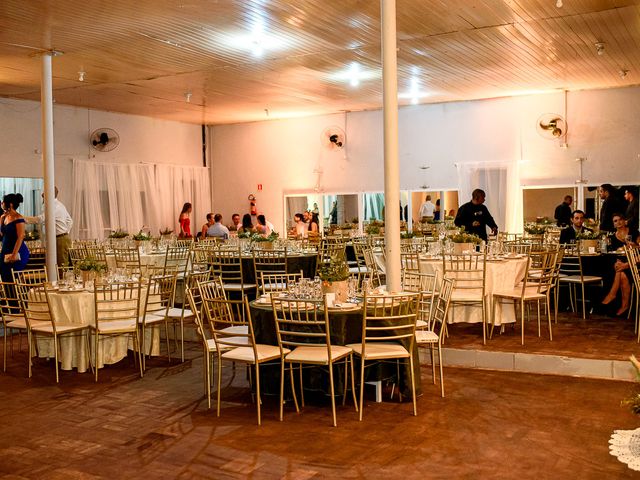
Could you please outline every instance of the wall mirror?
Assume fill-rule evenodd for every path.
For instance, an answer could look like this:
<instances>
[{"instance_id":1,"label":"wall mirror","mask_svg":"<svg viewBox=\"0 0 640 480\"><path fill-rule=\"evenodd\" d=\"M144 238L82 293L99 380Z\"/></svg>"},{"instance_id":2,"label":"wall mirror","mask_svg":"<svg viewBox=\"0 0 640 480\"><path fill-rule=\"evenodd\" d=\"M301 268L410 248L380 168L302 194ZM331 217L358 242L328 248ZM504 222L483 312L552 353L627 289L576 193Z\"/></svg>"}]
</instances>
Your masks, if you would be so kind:
<instances>
[{"instance_id":1,"label":"wall mirror","mask_svg":"<svg viewBox=\"0 0 640 480\"><path fill-rule=\"evenodd\" d=\"M348 223L359 223L358 194L324 194L322 201L322 206L324 225L342 225Z\"/></svg>"},{"instance_id":2,"label":"wall mirror","mask_svg":"<svg viewBox=\"0 0 640 480\"><path fill-rule=\"evenodd\" d=\"M0 178L0 196L12 193L21 193L24 199L23 203L18 210L23 216L30 216L41 215L43 208L43 202L41 196L43 192L43 179L39 178L2 177L1 177Z\"/></svg>"},{"instance_id":3,"label":"wall mirror","mask_svg":"<svg viewBox=\"0 0 640 480\"><path fill-rule=\"evenodd\" d=\"M525 223L539 221L545 218L555 223L554 218L555 209L562 203L567 195L571 196L573 201L571 205L572 210L577 209L578 198L578 194L576 186L563 186L565 187L523 188L523 218Z\"/></svg>"}]
</instances>

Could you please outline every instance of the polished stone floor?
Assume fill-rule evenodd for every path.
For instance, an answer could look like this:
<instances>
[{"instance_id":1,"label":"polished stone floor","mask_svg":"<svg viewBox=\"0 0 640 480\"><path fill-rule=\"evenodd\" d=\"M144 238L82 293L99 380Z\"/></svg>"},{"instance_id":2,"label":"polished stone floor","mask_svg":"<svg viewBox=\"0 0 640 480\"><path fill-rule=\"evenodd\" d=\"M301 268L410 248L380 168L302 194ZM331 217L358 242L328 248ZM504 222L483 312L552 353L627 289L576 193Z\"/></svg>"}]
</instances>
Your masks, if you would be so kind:
<instances>
[{"instance_id":1,"label":"polished stone floor","mask_svg":"<svg viewBox=\"0 0 640 480\"><path fill-rule=\"evenodd\" d=\"M204 478L299 479L322 478L589 479L638 478L635 474L608 453L608 440L614 429L634 429L640 420L619 403L635 389L634 383L449 368L445 370L446 399L439 396L439 386L431 384L430 369L423 368L423 394L418 400L418 417L412 417L410 403L389 399L389 388L382 404L367 400L362 423L349 403L338 408L338 428L330 427L330 409L326 399L310 399L300 415L287 405L284 422L277 421L277 399L267 396L263 403L263 426L258 427L246 376L240 368L232 378L230 369L225 370L222 413L220 419L207 407L202 385L202 357L195 344L190 346L186 363L168 365L164 357L151 360L143 380L136 376L133 364L126 360L102 370L98 385L89 373L62 372L60 384L56 385L52 362L37 360L32 379L26 379L26 354L17 352L0 378L0 478L38 478L61 479L96 478ZM508 331L491 345L520 335Z\"/></svg>"}]
</instances>

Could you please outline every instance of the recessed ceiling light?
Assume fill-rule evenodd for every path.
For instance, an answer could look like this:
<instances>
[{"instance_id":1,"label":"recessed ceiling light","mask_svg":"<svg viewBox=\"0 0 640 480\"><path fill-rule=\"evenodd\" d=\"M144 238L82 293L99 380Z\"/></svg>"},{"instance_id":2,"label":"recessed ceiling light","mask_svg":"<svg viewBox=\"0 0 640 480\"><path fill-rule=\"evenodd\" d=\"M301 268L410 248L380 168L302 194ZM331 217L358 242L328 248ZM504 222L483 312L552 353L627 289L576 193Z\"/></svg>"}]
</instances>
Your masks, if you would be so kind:
<instances>
[{"instance_id":1,"label":"recessed ceiling light","mask_svg":"<svg viewBox=\"0 0 640 480\"><path fill-rule=\"evenodd\" d=\"M415 76L411 78L409 87L407 91L398 94L398 98L403 99L409 99L414 106L419 103L420 99L424 98L430 95L428 92L421 90L419 78Z\"/></svg>"},{"instance_id":2,"label":"recessed ceiling light","mask_svg":"<svg viewBox=\"0 0 640 480\"><path fill-rule=\"evenodd\" d=\"M329 76L331 79L348 82L353 87L357 87L363 81L379 78L379 72L374 70L364 70L358 62L353 62L346 68Z\"/></svg>"}]
</instances>

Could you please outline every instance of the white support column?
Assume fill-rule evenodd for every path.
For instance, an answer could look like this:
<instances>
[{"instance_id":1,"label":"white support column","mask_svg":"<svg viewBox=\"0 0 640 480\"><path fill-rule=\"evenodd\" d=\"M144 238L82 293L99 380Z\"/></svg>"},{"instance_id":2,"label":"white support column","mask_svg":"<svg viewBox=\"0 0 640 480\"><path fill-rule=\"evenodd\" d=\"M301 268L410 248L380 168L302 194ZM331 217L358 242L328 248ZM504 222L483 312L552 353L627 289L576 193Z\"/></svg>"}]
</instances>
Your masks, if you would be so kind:
<instances>
[{"instance_id":1,"label":"white support column","mask_svg":"<svg viewBox=\"0 0 640 480\"><path fill-rule=\"evenodd\" d=\"M48 278L52 280L57 279L56 231L55 226L54 201L55 195L54 191L55 179L54 146L53 125L52 67L52 58L55 52L49 52L42 55L41 84L41 117L44 188L45 227L46 245L46 266Z\"/></svg>"},{"instance_id":2,"label":"white support column","mask_svg":"<svg viewBox=\"0 0 640 480\"><path fill-rule=\"evenodd\" d=\"M397 209L400 201L399 186L398 121L397 86L396 12L396 0L381 0L382 57L383 83L384 150L384 187L386 211L385 220L386 279L388 292L394 292L401 291L400 229L400 220Z\"/></svg>"}]
</instances>

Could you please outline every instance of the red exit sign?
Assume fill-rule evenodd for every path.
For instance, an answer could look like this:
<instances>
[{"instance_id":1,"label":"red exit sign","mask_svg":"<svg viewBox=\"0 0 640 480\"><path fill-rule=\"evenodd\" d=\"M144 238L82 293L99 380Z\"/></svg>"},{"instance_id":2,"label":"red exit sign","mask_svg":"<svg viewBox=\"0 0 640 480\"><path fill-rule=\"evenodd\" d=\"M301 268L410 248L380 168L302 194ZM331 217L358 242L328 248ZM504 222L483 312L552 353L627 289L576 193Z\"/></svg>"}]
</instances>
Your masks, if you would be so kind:
<instances>
[{"instance_id":1,"label":"red exit sign","mask_svg":"<svg viewBox=\"0 0 640 480\"><path fill-rule=\"evenodd\" d=\"M257 190L260 191L262 191L262 184L258 184L257 186Z\"/></svg>"}]
</instances>

